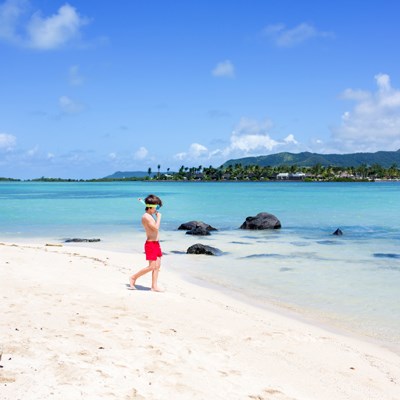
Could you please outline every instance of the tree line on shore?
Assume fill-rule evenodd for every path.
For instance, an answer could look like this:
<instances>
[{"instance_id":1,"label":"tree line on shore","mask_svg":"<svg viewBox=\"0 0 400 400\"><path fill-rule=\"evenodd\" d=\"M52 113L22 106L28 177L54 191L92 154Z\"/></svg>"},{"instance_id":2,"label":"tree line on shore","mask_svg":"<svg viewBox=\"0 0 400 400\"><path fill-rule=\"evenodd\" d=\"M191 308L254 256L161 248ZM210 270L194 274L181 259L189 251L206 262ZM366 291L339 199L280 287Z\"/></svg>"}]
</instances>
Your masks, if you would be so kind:
<instances>
[{"instance_id":1,"label":"tree line on shore","mask_svg":"<svg viewBox=\"0 0 400 400\"><path fill-rule=\"evenodd\" d=\"M326 166L319 164L309 167L300 167L295 165L289 166L285 165L277 166L272 166L246 165L236 164L215 168L211 166L207 167L190 167L181 166L179 171L171 174L167 173L160 173L159 168L157 173L153 175L150 168L146 177L141 179L150 180L174 180L207 181L219 181L226 180L241 181L245 180L249 181L290 180L321 181L342 181L363 180L368 181L380 179L390 179L395 180L400 179L400 169L395 163L387 169L378 164L369 166L365 164L355 167L348 167Z\"/></svg>"},{"instance_id":2,"label":"tree line on shore","mask_svg":"<svg viewBox=\"0 0 400 400\"><path fill-rule=\"evenodd\" d=\"M171 172L169 167L166 172L160 172L161 166L157 165L157 172L153 173L151 168L148 168L147 175L139 177L132 176L128 177L89 179L85 180L81 179L68 179L43 177L29 180L30 181L61 182L96 182L119 181L202 181L265 181L288 180L317 181L362 181L387 180L400 180L400 169L395 163L387 169L378 164L368 165L364 164L357 167L348 167L326 166L319 164L309 167L300 167L295 165L287 166L283 165L279 166L270 166L248 165L236 164L234 165L222 166L215 168L211 166L207 167L200 166L196 167L185 167L183 164L177 172ZM6 178L0 178L0 181L19 181L18 179Z\"/></svg>"}]
</instances>

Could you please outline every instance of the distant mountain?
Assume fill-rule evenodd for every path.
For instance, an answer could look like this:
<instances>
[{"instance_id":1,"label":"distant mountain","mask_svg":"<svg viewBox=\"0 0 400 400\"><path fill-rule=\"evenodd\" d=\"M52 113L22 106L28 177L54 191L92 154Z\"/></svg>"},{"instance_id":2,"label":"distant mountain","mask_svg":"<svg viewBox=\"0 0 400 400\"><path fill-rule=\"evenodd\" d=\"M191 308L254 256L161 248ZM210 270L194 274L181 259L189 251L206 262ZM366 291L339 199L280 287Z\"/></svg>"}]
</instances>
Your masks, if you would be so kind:
<instances>
[{"instance_id":1,"label":"distant mountain","mask_svg":"<svg viewBox=\"0 0 400 400\"><path fill-rule=\"evenodd\" d=\"M224 168L230 165L240 164L244 166L250 165L269 166L295 165L303 167L311 167L317 164L325 166L352 167L357 167L363 164L369 165L378 164L387 169L395 163L400 168L400 149L396 151L379 151L375 153L362 153L340 154L322 154L307 152L302 152L297 154L285 152L263 156L241 158L228 160L223 164Z\"/></svg>"},{"instance_id":2,"label":"distant mountain","mask_svg":"<svg viewBox=\"0 0 400 400\"><path fill-rule=\"evenodd\" d=\"M133 178L142 178L148 176L148 173L144 171L118 171L113 174L105 177L104 179L114 179ZM150 176L153 176L157 173L152 172Z\"/></svg>"}]
</instances>

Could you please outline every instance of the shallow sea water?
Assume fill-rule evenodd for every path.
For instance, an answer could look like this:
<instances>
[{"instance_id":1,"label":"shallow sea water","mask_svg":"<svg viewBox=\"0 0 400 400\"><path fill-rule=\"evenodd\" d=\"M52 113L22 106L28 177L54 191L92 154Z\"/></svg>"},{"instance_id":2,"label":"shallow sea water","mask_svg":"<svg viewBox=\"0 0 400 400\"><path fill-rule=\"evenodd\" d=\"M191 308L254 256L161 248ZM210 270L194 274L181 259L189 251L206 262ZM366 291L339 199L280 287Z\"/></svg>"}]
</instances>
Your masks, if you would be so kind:
<instances>
[{"instance_id":1,"label":"shallow sea water","mask_svg":"<svg viewBox=\"0 0 400 400\"><path fill-rule=\"evenodd\" d=\"M87 245L121 251L142 252L144 235L139 221L144 208L136 199L153 192L163 198L162 246L166 256L163 261L166 271L170 268L199 283L224 290L230 294L263 307L272 305L340 330L362 335L395 346L400 340L400 182L360 183L295 183L291 182L179 183L172 182L88 183L0 183L0 241L29 239L34 241L57 240L73 237L101 237L101 243ZM282 229L271 231L246 231L238 229L246 217L263 211L276 215L282 223ZM193 237L177 230L178 225L191 220L201 220L219 229L208 237ZM203 243L219 248L224 254L218 257L186 255L186 248L195 243ZM338 227L344 232L343 236L331 235Z\"/></svg>"}]
</instances>

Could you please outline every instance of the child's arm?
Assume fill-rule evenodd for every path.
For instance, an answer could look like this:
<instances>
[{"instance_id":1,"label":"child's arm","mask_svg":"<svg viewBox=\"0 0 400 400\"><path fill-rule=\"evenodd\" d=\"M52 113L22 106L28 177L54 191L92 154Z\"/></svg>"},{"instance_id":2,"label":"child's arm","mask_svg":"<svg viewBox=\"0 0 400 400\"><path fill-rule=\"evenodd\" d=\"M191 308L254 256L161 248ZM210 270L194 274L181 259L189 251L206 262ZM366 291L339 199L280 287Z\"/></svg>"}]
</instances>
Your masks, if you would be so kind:
<instances>
[{"instance_id":1,"label":"child's arm","mask_svg":"<svg viewBox=\"0 0 400 400\"><path fill-rule=\"evenodd\" d=\"M149 215L145 213L142 219L144 226L155 233L158 233L160 226L162 214L158 212L156 214L156 220Z\"/></svg>"},{"instance_id":2,"label":"child's arm","mask_svg":"<svg viewBox=\"0 0 400 400\"><path fill-rule=\"evenodd\" d=\"M161 213L157 211L155 215L156 215L156 219L155 223L157 231L159 230L161 222L162 215Z\"/></svg>"}]
</instances>

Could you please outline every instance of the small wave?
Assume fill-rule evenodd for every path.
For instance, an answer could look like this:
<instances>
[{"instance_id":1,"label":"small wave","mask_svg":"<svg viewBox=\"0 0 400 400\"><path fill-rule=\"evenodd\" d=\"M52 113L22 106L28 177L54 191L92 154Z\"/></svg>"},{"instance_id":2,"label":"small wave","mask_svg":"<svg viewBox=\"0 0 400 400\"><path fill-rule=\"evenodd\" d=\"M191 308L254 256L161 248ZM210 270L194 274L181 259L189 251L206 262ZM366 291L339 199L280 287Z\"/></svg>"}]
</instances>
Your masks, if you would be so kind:
<instances>
[{"instance_id":1,"label":"small wave","mask_svg":"<svg viewBox=\"0 0 400 400\"><path fill-rule=\"evenodd\" d=\"M384 266L379 268L380 270L384 269L383 270L395 271L400 272L400 267L392 266Z\"/></svg>"},{"instance_id":2,"label":"small wave","mask_svg":"<svg viewBox=\"0 0 400 400\"><path fill-rule=\"evenodd\" d=\"M295 240L294 242L290 242L291 245L292 243L292 245L301 247L310 246L310 243L306 242L297 241L297 243Z\"/></svg>"},{"instance_id":3,"label":"small wave","mask_svg":"<svg viewBox=\"0 0 400 400\"><path fill-rule=\"evenodd\" d=\"M258 258L278 258L282 259L290 257L289 256L273 253L263 253L261 254L254 254L242 257L241 258L241 259Z\"/></svg>"},{"instance_id":4,"label":"small wave","mask_svg":"<svg viewBox=\"0 0 400 400\"><path fill-rule=\"evenodd\" d=\"M316 243L324 245L342 245L342 243L338 241L332 240L320 240L322 241L317 241Z\"/></svg>"}]
</instances>

